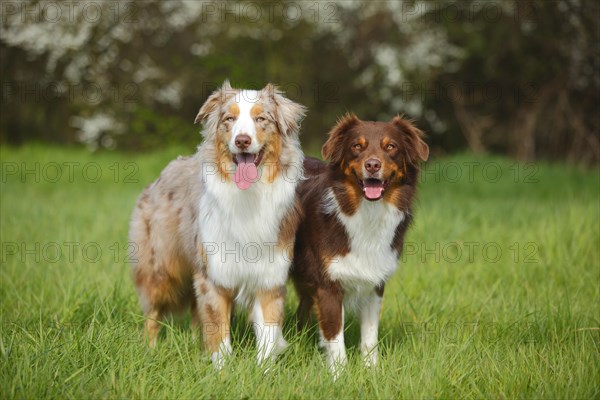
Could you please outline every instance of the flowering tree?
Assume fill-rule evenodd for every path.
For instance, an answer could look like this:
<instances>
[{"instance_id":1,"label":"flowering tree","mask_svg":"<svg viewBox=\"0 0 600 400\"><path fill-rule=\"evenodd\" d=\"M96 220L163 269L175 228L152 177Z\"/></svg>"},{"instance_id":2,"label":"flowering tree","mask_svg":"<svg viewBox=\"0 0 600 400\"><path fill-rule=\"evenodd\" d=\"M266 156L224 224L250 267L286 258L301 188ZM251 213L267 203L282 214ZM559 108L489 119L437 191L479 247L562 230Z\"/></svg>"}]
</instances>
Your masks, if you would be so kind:
<instances>
[{"instance_id":1,"label":"flowering tree","mask_svg":"<svg viewBox=\"0 0 600 400\"><path fill-rule=\"evenodd\" d=\"M334 120L348 109L365 119L386 119L401 111L416 119L429 134L432 147L449 151L465 148L477 153L497 150L527 160L538 156L559 157L588 163L600 160L599 123L593 108L598 100L598 47L593 34L600 9L594 0L530 1L495 0L490 2L445 0L433 1L410 0L379 2L343 1L322 2L170 1L119 2L111 0L64 1L3 1L1 8L0 39L2 83L2 111L0 133L2 141L17 143L32 139L65 142L81 141L93 149L100 147L149 148L173 142L196 143L199 139L191 123L201 102L227 77L237 86L260 87L267 82L276 82L294 99L307 105L311 111L303 124L304 146L315 151Z\"/></svg>"}]
</instances>

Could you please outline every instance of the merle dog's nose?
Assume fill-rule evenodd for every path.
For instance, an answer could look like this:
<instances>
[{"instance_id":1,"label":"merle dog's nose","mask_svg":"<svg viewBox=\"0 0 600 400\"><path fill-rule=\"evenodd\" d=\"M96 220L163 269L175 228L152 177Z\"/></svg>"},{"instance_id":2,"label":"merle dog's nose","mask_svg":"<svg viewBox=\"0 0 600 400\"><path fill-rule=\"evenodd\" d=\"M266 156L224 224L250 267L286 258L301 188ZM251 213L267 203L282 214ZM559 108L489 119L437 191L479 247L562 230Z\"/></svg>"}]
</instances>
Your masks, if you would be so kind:
<instances>
[{"instance_id":1,"label":"merle dog's nose","mask_svg":"<svg viewBox=\"0 0 600 400\"><path fill-rule=\"evenodd\" d=\"M379 160L375 159L368 159L365 163L365 167L368 172L372 174L373 174L377 172L381 169L381 163Z\"/></svg>"},{"instance_id":2,"label":"merle dog's nose","mask_svg":"<svg viewBox=\"0 0 600 400\"><path fill-rule=\"evenodd\" d=\"M246 150L250 145L252 140L251 137L245 134L239 134L241 135L237 135L235 139L235 146L241 150Z\"/></svg>"}]
</instances>

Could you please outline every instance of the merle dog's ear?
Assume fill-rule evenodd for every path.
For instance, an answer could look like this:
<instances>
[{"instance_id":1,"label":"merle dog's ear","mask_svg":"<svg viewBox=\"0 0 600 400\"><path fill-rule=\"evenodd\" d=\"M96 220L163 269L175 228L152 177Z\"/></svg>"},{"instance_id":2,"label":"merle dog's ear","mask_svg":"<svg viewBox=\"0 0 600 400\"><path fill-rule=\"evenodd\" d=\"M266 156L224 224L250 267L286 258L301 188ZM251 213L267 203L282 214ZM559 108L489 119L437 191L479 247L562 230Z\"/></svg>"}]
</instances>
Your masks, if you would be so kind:
<instances>
[{"instance_id":1,"label":"merle dog's ear","mask_svg":"<svg viewBox=\"0 0 600 400\"><path fill-rule=\"evenodd\" d=\"M352 113L348 113L338 120L336 124L329 133L329 138L323 146L322 149L322 157L331 161L332 164L339 164L343 159L344 146L343 145L344 139L348 131L361 121Z\"/></svg>"},{"instance_id":2,"label":"merle dog's ear","mask_svg":"<svg viewBox=\"0 0 600 400\"><path fill-rule=\"evenodd\" d=\"M231 86L229 81L225 80L223 84L220 88L216 90L209 96L205 102L201 107L194 121L195 125L197 123L204 122L216 111L218 110L220 105L225 101L225 98L232 94L234 91Z\"/></svg>"},{"instance_id":3,"label":"merle dog's ear","mask_svg":"<svg viewBox=\"0 0 600 400\"><path fill-rule=\"evenodd\" d=\"M415 127L411 121L405 119L400 115L398 115L392 119L391 123L395 125L403 134L403 138L405 142L406 156L409 163L414 165L418 164L419 160L427 161L429 154L429 148L424 139L424 133L419 129Z\"/></svg>"},{"instance_id":4,"label":"merle dog's ear","mask_svg":"<svg viewBox=\"0 0 600 400\"><path fill-rule=\"evenodd\" d=\"M302 120L305 116L307 111L306 107L287 98L275 85L268 83L262 90L263 94L267 95L276 106L275 116L278 127L281 134L287 136L296 136L299 134L300 124Z\"/></svg>"}]
</instances>

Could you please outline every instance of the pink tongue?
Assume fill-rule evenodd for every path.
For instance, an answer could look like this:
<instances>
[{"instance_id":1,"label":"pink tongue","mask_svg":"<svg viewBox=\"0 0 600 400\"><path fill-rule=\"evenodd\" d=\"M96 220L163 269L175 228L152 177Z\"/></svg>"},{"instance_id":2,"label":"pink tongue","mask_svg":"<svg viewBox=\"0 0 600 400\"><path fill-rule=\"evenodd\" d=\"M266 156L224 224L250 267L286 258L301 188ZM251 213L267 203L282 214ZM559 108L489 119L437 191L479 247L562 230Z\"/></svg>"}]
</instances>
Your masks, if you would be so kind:
<instances>
[{"instance_id":1,"label":"pink tongue","mask_svg":"<svg viewBox=\"0 0 600 400\"><path fill-rule=\"evenodd\" d=\"M372 200L379 199L382 195L383 189L384 191L383 184L383 183L379 181L366 181L364 184L364 193L367 198Z\"/></svg>"},{"instance_id":2,"label":"pink tongue","mask_svg":"<svg viewBox=\"0 0 600 400\"><path fill-rule=\"evenodd\" d=\"M239 189L244 190L250 188L252 184L256 181L258 176L258 172L255 164L254 163L254 155L246 153L241 153L236 156L238 162L236 171L234 175L234 181Z\"/></svg>"}]
</instances>

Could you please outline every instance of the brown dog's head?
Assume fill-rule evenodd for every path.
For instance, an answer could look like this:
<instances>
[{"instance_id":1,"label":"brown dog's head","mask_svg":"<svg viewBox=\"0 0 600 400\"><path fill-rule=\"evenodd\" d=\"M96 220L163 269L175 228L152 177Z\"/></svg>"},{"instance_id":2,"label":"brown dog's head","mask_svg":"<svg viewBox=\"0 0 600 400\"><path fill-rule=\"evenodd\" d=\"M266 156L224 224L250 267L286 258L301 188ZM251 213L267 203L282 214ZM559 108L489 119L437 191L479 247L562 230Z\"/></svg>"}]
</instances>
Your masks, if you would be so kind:
<instances>
[{"instance_id":1,"label":"brown dog's head","mask_svg":"<svg viewBox=\"0 0 600 400\"><path fill-rule=\"evenodd\" d=\"M409 121L400 116L396 116L389 122L360 121L354 114L346 114L329 133L329 138L322 148L323 159L329 159L332 165L339 170L360 189L367 200L374 201L381 199L388 187L401 185L407 178L414 178L420 160L426 161L429 154L429 149L423 138L423 133Z\"/></svg>"}]
</instances>

